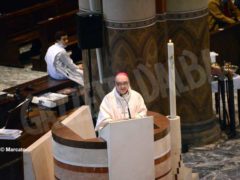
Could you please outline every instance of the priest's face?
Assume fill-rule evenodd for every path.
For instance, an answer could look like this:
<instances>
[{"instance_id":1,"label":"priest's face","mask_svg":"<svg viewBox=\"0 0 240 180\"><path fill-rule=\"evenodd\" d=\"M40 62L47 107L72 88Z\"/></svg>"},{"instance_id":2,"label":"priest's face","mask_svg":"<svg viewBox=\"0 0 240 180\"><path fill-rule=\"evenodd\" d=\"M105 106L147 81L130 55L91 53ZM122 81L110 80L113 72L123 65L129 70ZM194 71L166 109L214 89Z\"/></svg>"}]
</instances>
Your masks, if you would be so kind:
<instances>
[{"instance_id":1,"label":"priest's face","mask_svg":"<svg viewBox=\"0 0 240 180\"><path fill-rule=\"evenodd\" d=\"M123 95L127 93L129 88L129 81L128 77L124 74L120 74L116 76L115 81L115 85L117 90L120 95Z\"/></svg>"},{"instance_id":2,"label":"priest's face","mask_svg":"<svg viewBox=\"0 0 240 180\"><path fill-rule=\"evenodd\" d=\"M62 36L61 37L60 42L65 48L67 46L68 42L68 36L66 35Z\"/></svg>"}]
</instances>

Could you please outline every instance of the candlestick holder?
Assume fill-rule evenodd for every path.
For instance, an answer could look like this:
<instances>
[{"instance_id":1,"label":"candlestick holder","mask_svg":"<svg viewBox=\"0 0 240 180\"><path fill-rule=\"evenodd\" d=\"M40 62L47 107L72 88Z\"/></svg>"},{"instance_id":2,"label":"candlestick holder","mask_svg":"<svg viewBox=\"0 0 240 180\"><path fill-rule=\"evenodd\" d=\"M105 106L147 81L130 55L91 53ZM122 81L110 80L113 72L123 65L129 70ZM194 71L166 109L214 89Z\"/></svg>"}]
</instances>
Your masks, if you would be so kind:
<instances>
[{"instance_id":1,"label":"candlestick holder","mask_svg":"<svg viewBox=\"0 0 240 180\"><path fill-rule=\"evenodd\" d=\"M224 75L229 78L232 78L238 69L238 66L234 65L233 66L230 62L226 62L222 68L223 70Z\"/></svg>"}]
</instances>

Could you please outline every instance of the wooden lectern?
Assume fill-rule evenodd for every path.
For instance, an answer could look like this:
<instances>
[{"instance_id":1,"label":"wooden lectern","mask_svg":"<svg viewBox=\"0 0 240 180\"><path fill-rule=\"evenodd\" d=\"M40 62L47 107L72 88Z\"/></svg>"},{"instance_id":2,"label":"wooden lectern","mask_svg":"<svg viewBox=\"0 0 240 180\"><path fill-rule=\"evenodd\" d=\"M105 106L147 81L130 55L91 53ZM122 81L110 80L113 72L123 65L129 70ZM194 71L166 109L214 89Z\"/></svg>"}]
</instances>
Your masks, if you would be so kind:
<instances>
[{"instance_id":1,"label":"wooden lectern","mask_svg":"<svg viewBox=\"0 0 240 180\"><path fill-rule=\"evenodd\" d=\"M131 180L135 179L140 180L150 180L155 178L154 169L154 142L153 121L153 117L145 117L140 119L133 119L127 120L113 121L108 124L99 132L99 136L107 141L108 164L109 172L109 180Z\"/></svg>"}]
</instances>

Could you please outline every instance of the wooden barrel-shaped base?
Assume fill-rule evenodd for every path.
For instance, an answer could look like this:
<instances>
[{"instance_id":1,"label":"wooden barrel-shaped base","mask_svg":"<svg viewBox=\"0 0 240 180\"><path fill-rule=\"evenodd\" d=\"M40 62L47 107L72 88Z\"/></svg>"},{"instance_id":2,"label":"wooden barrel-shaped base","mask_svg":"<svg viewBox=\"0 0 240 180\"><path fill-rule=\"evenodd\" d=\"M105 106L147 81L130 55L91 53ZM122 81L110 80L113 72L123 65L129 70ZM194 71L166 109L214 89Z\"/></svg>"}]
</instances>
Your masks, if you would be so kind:
<instances>
[{"instance_id":1,"label":"wooden barrel-shaped base","mask_svg":"<svg viewBox=\"0 0 240 180\"><path fill-rule=\"evenodd\" d=\"M56 179L63 179L94 180L96 179L101 180L109 180L108 169L108 165L107 146L106 142L99 138L88 139L84 139L75 133L70 129L62 124L52 129L53 141L53 152L55 168L55 175ZM154 112L150 112L147 114L154 117L154 143L155 179L165 179L171 176L171 153L170 130L169 122L166 117Z\"/></svg>"}]
</instances>

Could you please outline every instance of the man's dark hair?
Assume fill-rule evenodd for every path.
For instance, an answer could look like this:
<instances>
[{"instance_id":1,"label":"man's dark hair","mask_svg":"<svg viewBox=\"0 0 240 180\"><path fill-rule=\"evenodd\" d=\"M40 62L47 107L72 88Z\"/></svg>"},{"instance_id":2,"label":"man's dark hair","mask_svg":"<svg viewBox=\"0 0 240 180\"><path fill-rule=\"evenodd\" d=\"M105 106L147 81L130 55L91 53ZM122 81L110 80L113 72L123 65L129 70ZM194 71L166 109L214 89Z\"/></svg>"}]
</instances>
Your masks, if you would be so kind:
<instances>
[{"instance_id":1,"label":"man's dark hair","mask_svg":"<svg viewBox=\"0 0 240 180\"><path fill-rule=\"evenodd\" d=\"M63 36L66 36L68 34L66 32L62 31L57 31L55 34L55 41L57 41L61 40L62 35Z\"/></svg>"}]
</instances>

